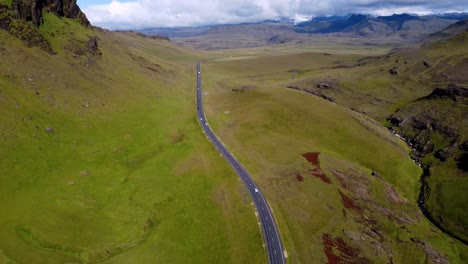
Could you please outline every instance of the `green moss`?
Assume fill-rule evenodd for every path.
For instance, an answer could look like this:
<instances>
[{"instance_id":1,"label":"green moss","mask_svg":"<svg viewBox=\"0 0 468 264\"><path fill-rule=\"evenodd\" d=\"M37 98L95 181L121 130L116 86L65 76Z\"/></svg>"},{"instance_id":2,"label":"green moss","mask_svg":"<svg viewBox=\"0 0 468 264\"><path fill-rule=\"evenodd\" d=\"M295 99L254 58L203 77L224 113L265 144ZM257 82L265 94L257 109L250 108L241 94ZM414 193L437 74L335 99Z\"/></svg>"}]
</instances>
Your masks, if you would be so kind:
<instances>
[{"instance_id":1,"label":"green moss","mask_svg":"<svg viewBox=\"0 0 468 264\"><path fill-rule=\"evenodd\" d=\"M465 194L465 191L468 186L468 178L464 177L461 172L454 169L454 164L437 164L433 166L431 170L432 176L427 179L427 181L430 187L430 194L429 198L426 202L426 205L429 210L440 222L444 227L466 240L468 240L466 233L468 205L468 199Z\"/></svg>"},{"instance_id":2,"label":"green moss","mask_svg":"<svg viewBox=\"0 0 468 264\"><path fill-rule=\"evenodd\" d=\"M1 95L0 140L0 205L7 213L0 215L0 248L4 254L20 263L64 263L69 262L96 263L104 260L108 263L179 263L196 262L200 263L259 262L265 261L266 257L252 206L248 202L248 194L239 193L241 186L234 173L204 138L194 117L195 106L193 99L193 66L198 57L195 53L166 42L139 37L135 34L90 31L69 20L58 21L53 15L46 15L43 31L64 31L65 37L49 35L50 41L59 52L54 56L50 56L36 48L27 48L20 40L0 30L1 45L9 51L0 53L0 60L10 62L0 64L0 91ZM88 34L97 35L103 55L91 65L83 65L66 50L68 41L82 42L89 38ZM55 132L46 132L47 127L53 128ZM77 31L74 36L67 26ZM139 57L145 58L145 63L140 63Z\"/></svg>"},{"instance_id":3,"label":"green moss","mask_svg":"<svg viewBox=\"0 0 468 264\"><path fill-rule=\"evenodd\" d=\"M303 50L291 55L267 55L256 50L246 55L239 54L228 58L213 60L203 65L204 90L209 93L204 97L207 118L217 134L252 173L272 205L291 261L303 262L326 261L323 257L323 248L319 242L323 233L328 233L343 236L343 230L351 230L358 233L362 232L363 225L376 230L385 238L385 243L364 235L365 239L352 242L364 254L377 263L387 261L380 259L386 253L375 253L379 244L392 252L393 261L405 263L424 263L428 260L422 246L411 240L416 235L455 263L459 263L460 252L467 252L459 242L452 246L451 238L436 230L425 220L416 204L419 188L419 181L422 171L408 156L410 149L404 142L391 135L388 130L367 115L382 122L399 108L420 97L428 95L433 89L415 83L402 69L399 76L389 76L388 67L393 67L394 58L366 59L360 66L332 69L337 64L352 64L360 57L334 53L326 57L319 53L308 53ZM311 175L309 166L300 155L307 152L320 152L321 165L333 183L328 185ZM337 103L332 103L305 92L284 88L290 85L299 85L317 89L318 82L325 82L330 86L322 91ZM361 206L363 216L358 212L343 207L337 188L349 189L348 196ZM391 185L406 202L397 204L389 200L389 189ZM436 133L433 138L437 147L444 146L449 142ZM371 198L362 198L362 191L359 184L367 187ZM364 112L367 116L349 110L349 107ZM301 182L296 180L297 173L305 179ZM333 174L338 171L344 179L340 179ZM409 221L398 217L408 217ZM373 170L376 177L370 176Z\"/></svg>"},{"instance_id":4,"label":"green moss","mask_svg":"<svg viewBox=\"0 0 468 264\"><path fill-rule=\"evenodd\" d=\"M86 48L86 43L89 39L89 37L95 35L93 31L89 28L86 28L77 21L73 19L63 18L59 18L54 14L46 11L43 15L43 22L39 30L42 36L51 44L52 48L58 52L72 54L79 49Z\"/></svg>"},{"instance_id":5,"label":"green moss","mask_svg":"<svg viewBox=\"0 0 468 264\"><path fill-rule=\"evenodd\" d=\"M9 7L11 7L12 1L13 0L0 0L0 4L7 5Z\"/></svg>"}]
</instances>

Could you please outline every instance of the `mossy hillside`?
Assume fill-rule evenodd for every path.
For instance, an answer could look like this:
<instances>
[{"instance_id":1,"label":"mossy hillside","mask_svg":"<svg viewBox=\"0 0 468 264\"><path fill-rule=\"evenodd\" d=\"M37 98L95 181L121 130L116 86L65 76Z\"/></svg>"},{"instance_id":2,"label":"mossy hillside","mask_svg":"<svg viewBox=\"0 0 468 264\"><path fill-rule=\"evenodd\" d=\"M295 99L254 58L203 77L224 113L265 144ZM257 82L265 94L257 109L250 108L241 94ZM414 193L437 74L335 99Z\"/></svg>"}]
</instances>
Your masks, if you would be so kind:
<instances>
[{"instance_id":1,"label":"mossy hillside","mask_svg":"<svg viewBox=\"0 0 468 264\"><path fill-rule=\"evenodd\" d=\"M449 98L428 100L424 98L433 93L435 88L446 89L451 84L467 87L468 81L466 74L468 58L465 49L468 33L464 32L430 45L395 50L389 53L382 52L359 58L351 55L343 58L338 58L317 52L315 60L304 53L296 57L295 63L294 56L287 55L288 59L274 60L274 56L261 57L259 53L237 58L233 56L225 59L230 65L217 65L233 73L245 76L243 80L239 78L218 81L215 85L229 89L248 91L246 88L278 85L303 91L333 101L350 109L370 116L386 127L393 129L412 143L424 139L424 144L429 141L434 147L419 160L425 166L430 166L434 172L428 180L433 196L428 192L427 206L432 209L436 219L440 219L445 223L455 223L450 218L454 213L446 211L453 207L445 194L439 194L441 190L449 190L444 185L452 187L458 186L459 189L450 191L450 196L457 202L457 212L467 211L459 204L468 204L463 193L466 177L464 172L457 167L464 152L459 148L466 140L466 105L461 97L455 101ZM456 225L443 224L446 228L460 234L465 232L463 221ZM412 119L431 123L427 129L414 129ZM444 162L437 158L438 153L446 150L450 153L448 161ZM400 128L390 121L391 116L406 120ZM461 214L455 219L466 219L465 214ZM341 49L330 54L342 54ZM260 69L258 74L253 74L254 69ZM284 51L286 47L280 47L280 52ZM243 70L243 60L247 61ZM391 69L396 74L390 74Z\"/></svg>"},{"instance_id":2,"label":"mossy hillside","mask_svg":"<svg viewBox=\"0 0 468 264\"><path fill-rule=\"evenodd\" d=\"M465 72L468 66L468 58L464 48L467 42L466 32L427 46L412 55L420 58L419 62L401 72L402 77L411 76L428 90L424 95L414 94L419 96L406 104L400 106L398 110L392 116L408 121L397 125L393 124L387 125L409 140L417 150L416 154L423 166L430 167L431 176L426 178L429 187L426 193L426 207L439 224L457 236L467 240L466 221L467 217L466 213L468 201L464 194L468 180L466 172L461 169L460 164L464 152L461 146L467 140L466 99L461 96L451 97L438 95L434 89L450 90L449 85L467 86L468 82ZM421 128L420 124L428 124ZM406 87L411 88L405 84L402 88Z\"/></svg>"},{"instance_id":3,"label":"mossy hillside","mask_svg":"<svg viewBox=\"0 0 468 264\"><path fill-rule=\"evenodd\" d=\"M63 53L66 52L71 54L75 53L79 53L79 49L85 49L85 44L91 36L95 36L96 35L93 29L84 27L77 21L72 19L60 18L52 13L47 12L43 14L43 24L39 27L39 31L44 38L49 42L54 51Z\"/></svg>"},{"instance_id":4,"label":"mossy hillside","mask_svg":"<svg viewBox=\"0 0 468 264\"><path fill-rule=\"evenodd\" d=\"M11 34L11 35L20 39L30 47L39 47L43 50L51 54L55 52L51 49L50 45L44 38L33 24L24 20L14 18L14 13L6 6L0 6L0 30L5 30Z\"/></svg>"},{"instance_id":5,"label":"mossy hillside","mask_svg":"<svg viewBox=\"0 0 468 264\"><path fill-rule=\"evenodd\" d=\"M9 8L11 6L12 0L0 0L0 4L7 5Z\"/></svg>"},{"instance_id":6,"label":"mossy hillside","mask_svg":"<svg viewBox=\"0 0 468 264\"><path fill-rule=\"evenodd\" d=\"M410 149L377 122L361 114L301 91L285 89L283 85L294 80L315 76L331 77L334 71L346 71L341 68L333 69L337 60L352 65L361 62L359 55L326 55L319 53L307 53L281 56L263 55L259 52L246 57L231 57L220 60L213 60L201 67L205 91L204 100L209 122L219 136L254 176L270 201L279 223L285 245L291 260L304 263L319 259L326 262L321 238L324 233L347 238L351 245L359 249L362 255L372 262L387 263L390 251L394 261L418 263L427 255L415 238L420 239L457 264L466 257L466 248L440 232L436 231L420 212L416 203L419 187L419 179L422 172L408 157ZM301 155L307 152L320 152L321 167L333 183L328 184L311 175L312 168ZM355 202L361 210L344 208L337 188ZM363 234L363 225L375 230L386 238L377 242ZM406 202L396 204L387 198L391 185ZM363 235L363 239L349 238L354 233ZM380 244L383 251L375 250L376 243ZM298 180L297 175L301 175L304 180ZM377 176L371 176L373 170Z\"/></svg>"},{"instance_id":7,"label":"mossy hillside","mask_svg":"<svg viewBox=\"0 0 468 264\"><path fill-rule=\"evenodd\" d=\"M1 258L28 263L52 263L75 262L87 263L170 262L233 262L240 259L261 262L265 257L260 234L252 208L235 175L203 137L195 120L192 83L195 75L192 67L197 56L191 52L174 46L167 42L138 37L134 34L93 31L75 25L74 21L46 16L42 31L57 51L57 55L50 55L37 48L28 48L19 40L1 30L0 55L1 112L0 204L6 213L0 217L0 238ZM82 55L74 57L66 48L70 41L83 42L91 33L98 37L101 56ZM73 29L60 36L46 33L60 31L69 26ZM129 48L135 40L140 46ZM179 58L172 59L170 54L178 54Z\"/></svg>"}]
</instances>

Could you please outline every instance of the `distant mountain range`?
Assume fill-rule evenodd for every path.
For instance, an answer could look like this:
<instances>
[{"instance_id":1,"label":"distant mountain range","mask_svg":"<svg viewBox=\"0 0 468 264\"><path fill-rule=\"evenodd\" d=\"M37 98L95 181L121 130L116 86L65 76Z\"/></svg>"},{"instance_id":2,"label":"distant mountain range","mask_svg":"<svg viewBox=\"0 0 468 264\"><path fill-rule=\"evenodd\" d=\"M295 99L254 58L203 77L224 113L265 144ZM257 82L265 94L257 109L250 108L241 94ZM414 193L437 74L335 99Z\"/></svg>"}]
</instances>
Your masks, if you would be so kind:
<instances>
[{"instance_id":1,"label":"distant mountain range","mask_svg":"<svg viewBox=\"0 0 468 264\"><path fill-rule=\"evenodd\" d=\"M408 14L396 14L389 16L375 16L359 14L352 14L344 16L331 16L315 17L311 20L299 23L294 26L294 20L283 18L279 20L268 20L257 23L244 23L233 25L232 24L224 25L205 26L201 27L149 28L138 30L143 33L163 35L169 37L186 37L200 35L206 33L211 29L221 27L241 25L243 26L265 24L276 25L280 24L288 26L298 33L326 34L333 33L347 33L354 32L358 35L366 35L372 32L377 34L388 33L399 31L408 31L408 29L416 25L429 24L433 25L435 24L444 25L430 31L436 32L453 23L457 20L468 18L468 13L448 13L443 14L420 16Z\"/></svg>"},{"instance_id":2,"label":"distant mountain range","mask_svg":"<svg viewBox=\"0 0 468 264\"><path fill-rule=\"evenodd\" d=\"M336 33L344 33L349 36L376 37L382 37L397 34L404 38L411 35L409 41L417 41L422 35L426 35L441 30L454 23L454 20L460 20L468 17L468 13L452 13L448 14L420 16L405 14L396 14L389 16L380 16L376 17L368 15L356 14L345 16L323 17L317 17L309 21L300 23L295 26L294 30L299 33L325 34Z\"/></svg>"},{"instance_id":3,"label":"distant mountain range","mask_svg":"<svg viewBox=\"0 0 468 264\"><path fill-rule=\"evenodd\" d=\"M408 14L396 14L389 16L375 16L359 14L353 14L342 16L316 17L310 20L296 24L291 19L269 20L258 23L246 23L231 25L221 25L198 27L168 28L151 28L139 30L142 34L166 36L181 44L187 44L196 48L205 49L216 49L242 47L249 47L298 42L303 42L307 39L318 35L325 36L356 38L363 38L385 40L392 43L413 43L421 41L431 34L442 30L462 19L468 18L468 13L449 13L444 14L420 16Z\"/></svg>"},{"instance_id":4,"label":"distant mountain range","mask_svg":"<svg viewBox=\"0 0 468 264\"><path fill-rule=\"evenodd\" d=\"M441 31L436 32L429 35L426 39L426 44L430 44L448 39L464 32L468 32L468 18L459 21L453 24Z\"/></svg>"}]
</instances>

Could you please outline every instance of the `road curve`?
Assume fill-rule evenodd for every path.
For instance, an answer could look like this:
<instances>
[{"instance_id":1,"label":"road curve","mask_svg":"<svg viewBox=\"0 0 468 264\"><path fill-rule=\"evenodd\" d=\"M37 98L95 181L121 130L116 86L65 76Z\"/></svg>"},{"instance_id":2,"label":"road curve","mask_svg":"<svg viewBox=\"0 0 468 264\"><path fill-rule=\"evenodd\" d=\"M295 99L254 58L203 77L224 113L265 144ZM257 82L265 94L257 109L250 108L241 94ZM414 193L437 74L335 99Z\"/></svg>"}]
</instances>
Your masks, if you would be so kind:
<instances>
[{"instance_id":1,"label":"road curve","mask_svg":"<svg viewBox=\"0 0 468 264\"><path fill-rule=\"evenodd\" d=\"M249 173L242 165L227 149L215 135L209 126L203 110L201 76L201 66L199 62L197 65L197 98L196 102L197 108L197 119L205 134L211 142L220 153L233 168L237 173L245 185L251 196L257 211L260 219L264 239L266 246L268 257L269 264L281 264L285 263L284 252L278 229L269 206L259 188Z\"/></svg>"}]
</instances>

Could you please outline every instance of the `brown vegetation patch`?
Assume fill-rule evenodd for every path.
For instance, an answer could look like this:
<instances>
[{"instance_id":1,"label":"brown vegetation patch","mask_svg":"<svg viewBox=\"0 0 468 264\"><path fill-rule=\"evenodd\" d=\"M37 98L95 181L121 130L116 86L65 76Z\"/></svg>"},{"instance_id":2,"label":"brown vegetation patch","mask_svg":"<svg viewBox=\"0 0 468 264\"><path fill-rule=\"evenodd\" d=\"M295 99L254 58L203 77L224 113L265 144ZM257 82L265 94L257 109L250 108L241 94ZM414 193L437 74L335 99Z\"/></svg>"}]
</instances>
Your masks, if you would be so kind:
<instances>
[{"instance_id":1,"label":"brown vegetation patch","mask_svg":"<svg viewBox=\"0 0 468 264\"><path fill-rule=\"evenodd\" d=\"M314 165L319 167L320 165L319 157L320 153L318 152L310 152L302 155L307 161Z\"/></svg>"},{"instance_id":2,"label":"brown vegetation patch","mask_svg":"<svg viewBox=\"0 0 468 264\"><path fill-rule=\"evenodd\" d=\"M311 175L315 176L315 177L319 178L325 183L330 184L331 182L330 178L319 168L314 168L316 169L311 170Z\"/></svg>"},{"instance_id":3,"label":"brown vegetation patch","mask_svg":"<svg viewBox=\"0 0 468 264\"><path fill-rule=\"evenodd\" d=\"M333 264L346 263L350 264L359 263L371 263L367 259L359 257L359 250L348 245L346 243L341 237L336 237L334 240L331 235L327 234L322 234L322 243L324 247L324 252L328 260L328 264Z\"/></svg>"},{"instance_id":4,"label":"brown vegetation patch","mask_svg":"<svg viewBox=\"0 0 468 264\"><path fill-rule=\"evenodd\" d=\"M292 69L287 71L290 73L294 73L301 74L303 71L299 69Z\"/></svg>"},{"instance_id":5,"label":"brown vegetation patch","mask_svg":"<svg viewBox=\"0 0 468 264\"><path fill-rule=\"evenodd\" d=\"M297 174L297 172L279 172L274 174L267 178L265 185L266 188L272 188L275 193L276 199L290 199L300 194L297 192L296 185L297 184L291 176ZM285 175L289 175L286 178Z\"/></svg>"},{"instance_id":6,"label":"brown vegetation patch","mask_svg":"<svg viewBox=\"0 0 468 264\"><path fill-rule=\"evenodd\" d=\"M399 196L399 195L396 191L393 186L386 186L386 197L389 202L391 202L399 204L403 204L407 202L407 200Z\"/></svg>"},{"instance_id":7,"label":"brown vegetation patch","mask_svg":"<svg viewBox=\"0 0 468 264\"><path fill-rule=\"evenodd\" d=\"M117 147L113 150L116 152L121 152L125 151L125 148L123 147Z\"/></svg>"},{"instance_id":8,"label":"brown vegetation patch","mask_svg":"<svg viewBox=\"0 0 468 264\"><path fill-rule=\"evenodd\" d=\"M248 91L256 88L256 86L252 85L245 85L243 86L230 89L234 92L239 92L241 93L246 92Z\"/></svg>"},{"instance_id":9,"label":"brown vegetation patch","mask_svg":"<svg viewBox=\"0 0 468 264\"><path fill-rule=\"evenodd\" d=\"M342 203L345 208L352 209L358 209L360 208L356 205L354 203L349 197L342 193L343 192L339 189L338 188L339 194L340 194Z\"/></svg>"},{"instance_id":10,"label":"brown vegetation patch","mask_svg":"<svg viewBox=\"0 0 468 264\"><path fill-rule=\"evenodd\" d=\"M302 91L311 94L322 98L329 101L334 102L334 97L332 97L323 93L325 89L326 90L332 90L335 92L330 85L327 84L324 86L324 83L318 83L310 87L306 86L304 87L300 85L296 85L292 84L293 85L287 85L286 88ZM328 88L324 88L324 87L326 87Z\"/></svg>"},{"instance_id":11,"label":"brown vegetation patch","mask_svg":"<svg viewBox=\"0 0 468 264\"><path fill-rule=\"evenodd\" d=\"M309 152L301 155L310 163L316 167L310 171L312 175L316 177L321 179L324 183L330 184L331 182L330 178L328 177L320 167L320 160L319 158L320 152Z\"/></svg>"},{"instance_id":12,"label":"brown vegetation patch","mask_svg":"<svg viewBox=\"0 0 468 264\"><path fill-rule=\"evenodd\" d=\"M368 185L367 180L364 175L360 175L359 173L347 172L347 175L344 174L335 170L330 170L339 182L341 187L352 192L358 199L367 201L371 201L373 200L368 191Z\"/></svg>"},{"instance_id":13,"label":"brown vegetation patch","mask_svg":"<svg viewBox=\"0 0 468 264\"><path fill-rule=\"evenodd\" d=\"M346 195L340 190L338 190L340 194L343 206L348 209L354 209L358 212L356 221L365 225L371 226L375 226L378 222L373 218L377 215L385 216L392 221L401 225L406 225L415 222L408 215L403 212L396 213L389 209L377 203L370 195L368 191L368 181L365 175L357 172L350 171L344 174L335 170L330 170L337 179L340 184L340 186L352 194L354 199L367 202L362 204L363 207L357 206L350 197ZM401 198L391 186L387 185L386 190L389 201L401 204L408 202L403 198ZM365 215L364 210L372 208L370 215Z\"/></svg>"},{"instance_id":14,"label":"brown vegetation patch","mask_svg":"<svg viewBox=\"0 0 468 264\"><path fill-rule=\"evenodd\" d=\"M465 73L468 72L468 58L465 58L460 62L454 65L448 70L446 72L450 81L452 82L459 83L464 83L468 82L468 75Z\"/></svg>"},{"instance_id":15,"label":"brown vegetation patch","mask_svg":"<svg viewBox=\"0 0 468 264\"><path fill-rule=\"evenodd\" d=\"M296 176L297 181L301 182L304 181L304 177L302 175L298 174Z\"/></svg>"},{"instance_id":16,"label":"brown vegetation patch","mask_svg":"<svg viewBox=\"0 0 468 264\"><path fill-rule=\"evenodd\" d=\"M375 207L375 211L380 213L385 216L392 221L393 221L399 224L404 225L412 224L414 221L407 216L407 215L403 213L397 214L395 213L391 210L382 206L375 204L374 207Z\"/></svg>"},{"instance_id":17,"label":"brown vegetation patch","mask_svg":"<svg viewBox=\"0 0 468 264\"><path fill-rule=\"evenodd\" d=\"M448 264L449 263L448 259L443 256L436 250L430 245L420 239L416 238L413 238L409 239L413 242L415 242L418 246L422 247L428 257L430 258L436 263Z\"/></svg>"}]
</instances>

